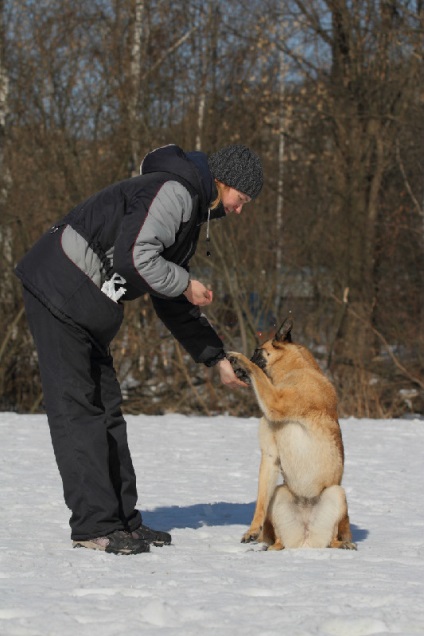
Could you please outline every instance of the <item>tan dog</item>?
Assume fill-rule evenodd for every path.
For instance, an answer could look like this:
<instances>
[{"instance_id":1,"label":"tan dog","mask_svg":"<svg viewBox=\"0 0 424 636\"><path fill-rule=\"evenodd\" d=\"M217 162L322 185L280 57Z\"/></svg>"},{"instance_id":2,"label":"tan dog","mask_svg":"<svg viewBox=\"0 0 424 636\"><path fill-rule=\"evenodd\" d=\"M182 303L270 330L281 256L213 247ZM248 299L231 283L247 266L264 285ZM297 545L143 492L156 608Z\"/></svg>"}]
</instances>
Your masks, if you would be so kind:
<instances>
[{"instance_id":1,"label":"tan dog","mask_svg":"<svg viewBox=\"0 0 424 636\"><path fill-rule=\"evenodd\" d=\"M267 543L274 550L305 547L357 549L352 539L345 492L341 485L344 463L344 451L341 432L337 417L337 399L334 387L322 372L312 355L306 348L291 342L292 321L286 320L272 340L267 340L249 361L243 354L232 352L228 354L233 365L247 374L251 381L259 404L264 416L260 423L261 460L256 508L250 528L243 536L242 543L257 540ZM280 472L284 480L283 485L276 486Z\"/></svg>"}]
</instances>

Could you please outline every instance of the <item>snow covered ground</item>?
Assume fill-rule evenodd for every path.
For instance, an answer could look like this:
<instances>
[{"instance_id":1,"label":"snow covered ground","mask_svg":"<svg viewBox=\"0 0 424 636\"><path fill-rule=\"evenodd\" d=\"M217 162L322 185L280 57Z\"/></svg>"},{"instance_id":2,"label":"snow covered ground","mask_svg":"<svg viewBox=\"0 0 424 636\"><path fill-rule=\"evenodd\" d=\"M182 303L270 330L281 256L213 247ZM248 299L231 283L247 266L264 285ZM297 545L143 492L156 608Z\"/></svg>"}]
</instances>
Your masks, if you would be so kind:
<instances>
[{"instance_id":1,"label":"snow covered ground","mask_svg":"<svg viewBox=\"0 0 424 636\"><path fill-rule=\"evenodd\" d=\"M253 513L259 461L255 418L163 416L159 417L133 416L127 418L131 451L138 478L140 504L146 524L172 531L173 545L135 556L118 556L70 547L68 518L44 416L0 413L1 473L0 480L0 635L5 636L116 636L136 634L178 636L363 636L373 634L424 635L424 423L421 419L380 421L347 419L341 422L346 452L345 485L357 551L311 550L261 551L260 546L239 543Z\"/></svg>"}]
</instances>

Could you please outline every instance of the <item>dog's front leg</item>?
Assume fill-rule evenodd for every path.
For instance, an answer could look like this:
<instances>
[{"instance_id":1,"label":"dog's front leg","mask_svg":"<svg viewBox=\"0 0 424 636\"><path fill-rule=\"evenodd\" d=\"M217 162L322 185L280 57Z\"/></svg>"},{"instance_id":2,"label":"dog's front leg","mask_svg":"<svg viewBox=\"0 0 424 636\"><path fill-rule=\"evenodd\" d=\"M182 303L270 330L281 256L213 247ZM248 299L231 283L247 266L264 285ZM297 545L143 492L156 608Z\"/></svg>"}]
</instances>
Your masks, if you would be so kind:
<instances>
[{"instance_id":1,"label":"dog's front leg","mask_svg":"<svg viewBox=\"0 0 424 636\"><path fill-rule=\"evenodd\" d=\"M262 532L270 501L275 489L278 478L280 474L280 464L278 456L277 449L270 426L266 419L262 418L260 423L259 432L261 451L261 459L259 472L257 500L254 515L249 529L243 536L241 542L262 541L263 539Z\"/></svg>"},{"instance_id":2,"label":"dog's front leg","mask_svg":"<svg viewBox=\"0 0 424 636\"><path fill-rule=\"evenodd\" d=\"M238 352L228 352L228 358L233 365L237 365L245 371L251 379L258 403L265 417L270 421L277 421L281 418L280 413L280 409L281 400L278 392L266 374L255 364L242 354Z\"/></svg>"}]
</instances>

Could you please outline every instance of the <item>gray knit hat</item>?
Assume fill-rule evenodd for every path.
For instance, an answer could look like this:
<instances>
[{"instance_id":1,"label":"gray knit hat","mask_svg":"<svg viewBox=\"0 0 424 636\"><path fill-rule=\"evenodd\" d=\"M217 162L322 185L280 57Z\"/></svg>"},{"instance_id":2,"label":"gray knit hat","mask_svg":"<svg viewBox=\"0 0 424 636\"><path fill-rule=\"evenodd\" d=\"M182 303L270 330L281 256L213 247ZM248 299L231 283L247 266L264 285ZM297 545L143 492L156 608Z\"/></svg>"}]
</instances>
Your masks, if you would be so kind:
<instances>
[{"instance_id":1,"label":"gray knit hat","mask_svg":"<svg viewBox=\"0 0 424 636\"><path fill-rule=\"evenodd\" d=\"M258 197L263 185L263 172L260 158L253 152L243 145L230 145L219 150L208 157L209 167L214 178L252 198Z\"/></svg>"}]
</instances>

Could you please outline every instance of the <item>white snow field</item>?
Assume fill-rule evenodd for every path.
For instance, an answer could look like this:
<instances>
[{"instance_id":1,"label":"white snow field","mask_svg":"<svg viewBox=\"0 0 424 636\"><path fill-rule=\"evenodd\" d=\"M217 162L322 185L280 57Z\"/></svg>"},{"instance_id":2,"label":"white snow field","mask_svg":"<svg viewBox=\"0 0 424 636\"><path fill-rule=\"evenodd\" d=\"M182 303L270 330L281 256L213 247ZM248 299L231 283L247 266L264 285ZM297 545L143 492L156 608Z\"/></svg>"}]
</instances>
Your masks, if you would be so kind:
<instances>
[{"instance_id":1,"label":"white snow field","mask_svg":"<svg viewBox=\"0 0 424 636\"><path fill-rule=\"evenodd\" d=\"M173 544L141 555L121 556L71 547L67 510L44 416L0 413L1 472L0 503L0 636L163 636L364 636L374 634L396 634L404 636L424 634L424 419L385 420L341 420L346 456L344 481L357 552L331 549L264 552L259 544L243 544L239 541L252 516L256 494L258 466L257 418L162 416L131 416L127 418L130 446L138 480L139 504L146 524L172 532Z\"/></svg>"}]
</instances>

